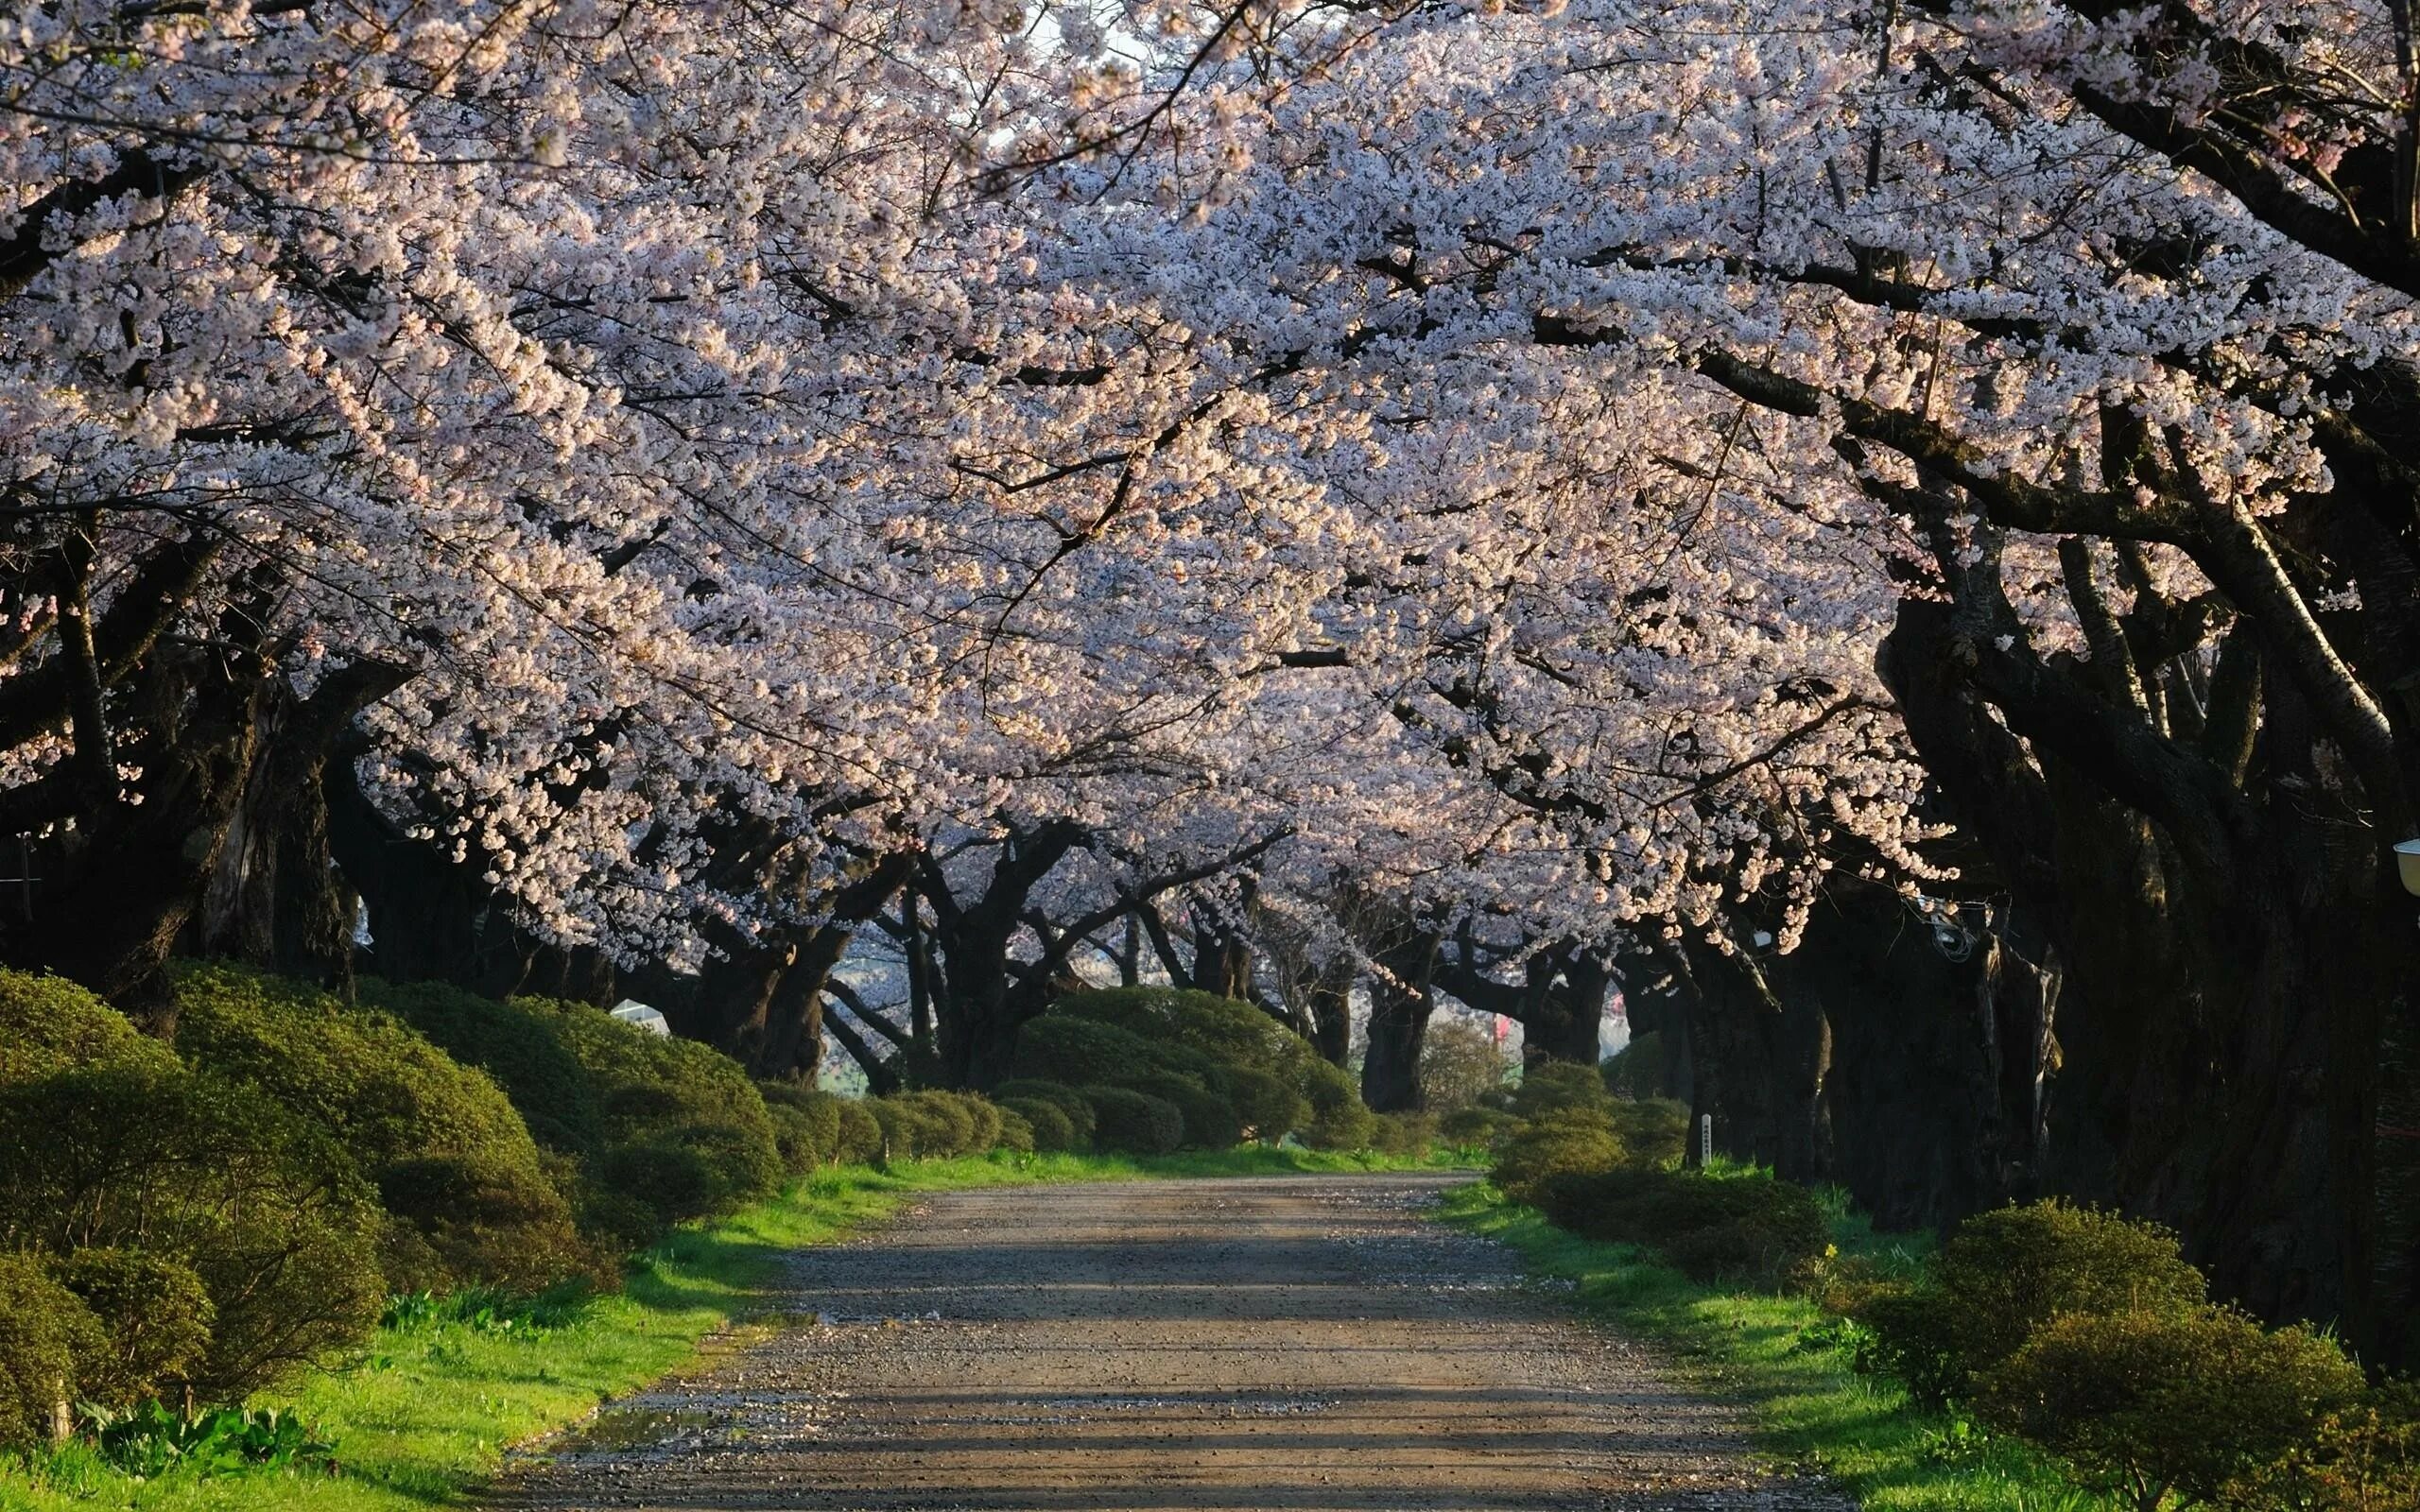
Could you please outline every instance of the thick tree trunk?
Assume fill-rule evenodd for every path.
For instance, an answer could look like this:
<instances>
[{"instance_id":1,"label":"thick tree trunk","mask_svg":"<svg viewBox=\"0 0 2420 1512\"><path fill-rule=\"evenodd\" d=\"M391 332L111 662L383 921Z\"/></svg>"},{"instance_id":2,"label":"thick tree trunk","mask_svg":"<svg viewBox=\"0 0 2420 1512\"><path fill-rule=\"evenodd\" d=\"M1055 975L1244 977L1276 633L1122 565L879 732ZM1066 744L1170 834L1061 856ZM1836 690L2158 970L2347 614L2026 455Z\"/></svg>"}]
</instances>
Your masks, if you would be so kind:
<instances>
[{"instance_id":1,"label":"thick tree trunk","mask_svg":"<svg viewBox=\"0 0 2420 1512\"><path fill-rule=\"evenodd\" d=\"M1370 974L1367 984L1371 1005L1361 1087L1363 1101L1375 1112L1415 1111L1424 1105L1419 1068L1427 1024L1435 1005L1430 985L1440 943L1439 934L1408 921L1397 926L1371 955L1380 970Z\"/></svg>"},{"instance_id":2,"label":"thick tree trunk","mask_svg":"<svg viewBox=\"0 0 2420 1512\"><path fill-rule=\"evenodd\" d=\"M32 917L12 932L10 956L75 979L108 998L155 1033L172 1034L175 1021L164 967L199 905L245 794L260 747L259 708L269 688L266 674L240 667L230 673L211 655L156 653L130 686L134 707L121 722L139 735L116 754L144 772L135 795L104 794L71 829L31 850L41 882L32 887Z\"/></svg>"},{"instance_id":3,"label":"thick tree trunk","mask_svg":"<svg viewBox=\"0 0 2420 1512\"><path fill-rule=\"evenodd\" d=\"M1887 644L1884 666L1920 751L2011 882L2022 913L2039 919L2066 973L2058 1016L2063 1064L2049 1111L2046 1186L2172 1225L2220 1293L2272 1319L2304 1317L2339 1325L2376 1360L2398 1354L2409 1295L2374 1301L2375 1158L2382 1030L2420 967L2408 902L2393 887L2384 841L2345 794L2347 781L2289 681L2270 688L2242 791L2157 785L2161 769L2124 766L2065 732L2027 729L2029 750L1976 701L1962 678L2009 675L1962 643L1946 608L1910 601ZM2202 772L2173 745L2150 748L2173 770ZM2012 684L2020 709L2032 689Z\"/></svg>"},{"instance_id":4,"label":"thick tree trunk","mask_svg":"<svg viewBox=\"0 0 2420 1512\"><path fill-rule=\"evenodd\" d=\"M326 772L333 755L360 712L401 686L410 673L389 663L361 663L334 673L306 699L298 699L276 679L254 712L254 747L260 752L207 885L187 946L194 954L244 959L290 977L349 990L356 918L356 893L337 867L330 847Z\"/></svg>"}]
</instances>

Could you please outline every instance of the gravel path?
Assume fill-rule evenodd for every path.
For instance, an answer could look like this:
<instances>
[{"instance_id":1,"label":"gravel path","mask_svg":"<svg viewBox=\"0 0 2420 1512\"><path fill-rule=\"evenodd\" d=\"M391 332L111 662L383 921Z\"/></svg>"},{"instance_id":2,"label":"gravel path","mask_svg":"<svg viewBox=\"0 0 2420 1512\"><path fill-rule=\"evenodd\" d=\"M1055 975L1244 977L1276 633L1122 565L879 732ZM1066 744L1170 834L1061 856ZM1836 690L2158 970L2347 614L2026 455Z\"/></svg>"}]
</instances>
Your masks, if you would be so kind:
<instances>
[{"instance_id":1,"label":"gravel path","mask_svg":"<svg viewBox=\"0 0 2420 1512\"><path fill-rule=\"evenodd\" d=\"M1423 1217L1451 1177L1416 1175L1119 1183L937 1194L868 1239L799 1252L788 1277L796 1325L683 1381L621 1403L510 1482L496 1506L528 1509L1124 1509L1128 1512L1413 1512L1422 1509L1594 1508L1850 1512L1827 1491L1760 1473L1748 1460L1734 1412L1666 1385L1644 1351L1575 1320L1553 1293L1524 1282L1511 1252Z\"/></svg>"}]
</instances>

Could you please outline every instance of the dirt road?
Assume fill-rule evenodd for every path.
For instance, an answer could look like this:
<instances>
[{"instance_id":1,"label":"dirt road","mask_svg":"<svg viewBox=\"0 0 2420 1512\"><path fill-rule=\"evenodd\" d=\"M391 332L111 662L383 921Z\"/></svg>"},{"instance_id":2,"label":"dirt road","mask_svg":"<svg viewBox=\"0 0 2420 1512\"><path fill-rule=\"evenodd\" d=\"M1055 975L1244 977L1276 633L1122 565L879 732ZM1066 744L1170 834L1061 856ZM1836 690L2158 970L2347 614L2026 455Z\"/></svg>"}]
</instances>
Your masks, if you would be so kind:
<instances>
[{"instance_id":1,"label":"dirt road","mask_svg":"<svg viewBox=\"0 0 2420 1512\"><path fill-rule=\"evenodd\" d=\"M1561 1297L1524 1283L1509 1252L1423 1218L1448 1179L1427 1175L1101 1184L938 1194L867 1240L799 1253L789 1279L798 1323L688 1381L623 1403L512 1485L498 1505L532 1509L1130 1509L1138 1512L1414 1512L1419 1509L1599 1508L1846 1512L1833 1496L1756 1472L1729 1412L1665 1385L1643 1352L1573 1320Z\"/></svg>"}]
</instances>

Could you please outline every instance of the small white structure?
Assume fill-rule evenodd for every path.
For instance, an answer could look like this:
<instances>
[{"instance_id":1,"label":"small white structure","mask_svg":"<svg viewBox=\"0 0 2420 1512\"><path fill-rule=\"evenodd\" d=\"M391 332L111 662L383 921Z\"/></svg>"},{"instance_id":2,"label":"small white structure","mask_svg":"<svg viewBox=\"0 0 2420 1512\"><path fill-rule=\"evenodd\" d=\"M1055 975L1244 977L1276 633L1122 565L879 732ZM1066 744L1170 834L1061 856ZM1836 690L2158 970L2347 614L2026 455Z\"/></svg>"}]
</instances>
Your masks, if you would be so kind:
<instances>
[{"instance_id":1,"label":"small white structure","mask_svg":"<svg viewBox=\"0 0 2420 1512\"><path fill-rule=\"evenodd\" d=\"M660 1037L670 1038L672 1033L667 1021L661 1012L650 1005L630 999L624 999L610 1010L611 1017Z\"/></svg>"}]
</instances>

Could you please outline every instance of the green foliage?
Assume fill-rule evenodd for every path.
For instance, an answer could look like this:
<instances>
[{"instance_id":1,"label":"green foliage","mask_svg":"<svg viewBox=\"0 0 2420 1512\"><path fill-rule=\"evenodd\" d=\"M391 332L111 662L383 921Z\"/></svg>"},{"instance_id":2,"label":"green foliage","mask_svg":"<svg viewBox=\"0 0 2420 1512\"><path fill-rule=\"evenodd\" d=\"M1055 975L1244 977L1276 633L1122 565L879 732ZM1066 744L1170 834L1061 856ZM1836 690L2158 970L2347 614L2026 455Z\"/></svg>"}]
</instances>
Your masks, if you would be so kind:
<instances>
[{"instance_id":1,"label":"green foliage","mask_svg":"<svg viewBox=\"0 0 2420 1512\"><path fill-rule=\"evenodd\" d=\"M1089 1144L1089 1139L1080 1141L1075 1125L1059 1102L1037 1097L1004 1097L999 1103L1005 1116L1012 1115L1025 1121L1029 1143L1027 1148L1046 1153L1067 1152ZM1087 1118L1091 1116L1089 1104L1084 1108Z\"/></svg>"},{"instance_id":2,"label":"green foliage","mask_svg":"<svg viewBox=\"0 0 2420 1512\"><path fill-rule=\"evenodd\" d=\"M789 1082L765 1082L758 1085L774 1127L776 1143L786 1171L794 1177L837 1160L840 1145L842 1098L829 1092Z\"/></svg>"},{"instance_id":3,"label":"green foliage","mask_svg":"<svg viewBox=\"0 0 2420 1512\"><path fill-rule=\"evenodd\" d=\"M1422 1047L1419 1074L1425 1107L1443 1116L1478 1105L1483 1098L1501 1092L1510 1067L1488 1024L1464 1014L1441 1013L1430 1020Z\"/></svg>"},{"instance_id":4,"label":"green foliage","mask_svg":"<svg viewBox=\"0 0 2420 1512\"><path fill-rule=\"evenodd\" d=\"M1979 1377L1978 1408L1987 1423L2038 1445L2066 1461L2089 1483L2127 1496L2141 1512L2158 1512L2172 1492L2197 1502L2216 1501L2230 1484L2284 1455L2311 1434L2323 1414L2354 1401L2363 1387L2361 1374L2334 1343L2299 1327L2271 1332L2234 1309L2204 1305L2100 1313L2062 1313L2041 1323L2020 1348Z\"/></svg>"},{"instance_id":5,"label":"green foliage","mask_svg":"<svg viewBox=\"0 0 2420 1512\"><path fill-rule=\"evenodd\" d=\"M96 1444L104 1460L118 1470L151 1480L175 1469L204 1477L329 1461L335 1451L294 1413L276 1409L221 1408L187 1419L154 1401L122 1413L100 1412L92 1419Z\"/></svg>"},{"instance_id":6,"label":"green foliage","mask_svg":"<svg viewBox=\"0 0 2420 1512\"><path fill-rule=\"evenodd\" d=\"M772 1120L760 1092L737 1063L702 1043L651 1034L585 1005L523 998L512 1003L543 1017L599 1091L605 1148L596 1170L609 1190L646 1204L660 1225L728 1212L778 1188L785 1170Z\"/></svg>"},{"instance_id":7,"label":"green foliage","mask_svg":"<svg viewBox=\"0 0 2420 1512\"><path fill-rule=\"evenodd\" d=\"M1069 1086L1113 1085L1154 1070L1172 1069L1160 1048L1118 1025L1053 1012L1027 1023L1020 1031L1012 1064L1016 1080L1043 1079Z\"/></svg>"},{"instance_id":8,"label":"green foliage","mask_svg":"<svg viewBox=\"0 0 2420 1512\"><path fill-rule=\"evenodd\" d=\"M1016 1078L1001 1083L993 1093L1004 1103L1039 1101L1047 1102L1058 1108L1070 1123L1073 1142L1069 1148L1082 1151L1092 1147L1096 1130L1096 1118L1091 1102L1072 1085L1039 1078Z\"/></svg>"},{"instance_id":9,"label":"green foliage","mask_svg":"<svg viewBox=\"0 0 2420 1512\"><path fill-rule=\"evenodd\" d=\"M1303 1143L1314 1149L1345 1150L1368 1148L1375 1133L1375 1115L1365 1106L1343 1069L1315 1058L1303 1069L1303 1091L1311 1111L1310 1122L1298 1130Z\"/></svg>"},{"instance_id":10,"label":"green foliage","mask_svg":"<svg viewBox=\"0 0 2420 1512\"><path fill-rule=\"evenodd\" d=\"M1179 1148L1184 1139L1184 1125L1182 1111L1171 1102L1123 1087L1090 1086L1080 1089L1093 1109L1096 1122L1096 1142L1101 1149L1135 1154L1165 1154Z\"/></svg>"},{"instance_id":11,"label":"green foliage","mask_svg":"<svg viewBox=\"0 0 2420 1512\"><path fill-rule=\"evenodd\" d=\"M1616 1101L1606 1112L1625 1150L1628 1163L1648 1166L1678 1165L1685 1156L1689 1113L1686 1105L1668 1099L1654 1098L1627 1102Z\"/></svg>"},{"instance_id":12,"label":"green foliage","mask_svg":"<svg viewBox=\"0 0 2420 1512\"><path fill-rule=\"evenodd\" d=\"M880 1125L862 1101L856 1099L841 1099L838 1110L838 1134L833 1156L835 1163L845 1165L867 1165L880 1158L883 1148L883 1134Z\"/></svg>"},{"instance_id":13,"label":"green foliage","mask_svg":"<svg viewBox=\"0 0 2420 1512\"><path fill-rule=\"evenodd\" d=\"M96 1059L0 1088L0 1249L33 1249L62 1259L85 1249L136 1246L198 1275L212 1305L209 1349L182 1381L203 1400L233 1400L360 1337L373 1318L385 1288L371 1238L380 1227L371 1193L341 1147L243 1086L188 1069L150 1041L119 1042L107 1036L84 1041Z\"/></svg>"},{"instance_id":14,"label":"green foliage","mask_svg":"<svg viewBox=\"0 0 2420 1512\"><path fill-rule=\"evenodd\" d=\"M1318 1148L1358 1148L1366 1144L1374 1127L1341 1072L1324 1062L1305 1039L1252 1005L1203 993L1151 986L1072 993L1021 1032L1016 1063L1018 1081L1003 1085L1003 1095L1031 1095L1019 1083L1040 1077L1073 1086L1122 1086L1181 1103L1189 1117L1188 1142L1210 1148L1232 1144L1245 1135L1271 1141L1293 1129ZM1202 1091L1182 1091L1177 1080Z\"/></svg>"},{"instance_id":15,"label":"green foliage","mask_svg":"<svg viewBox=\"0 0 2420 1512\"><path fill-rule=\"evenodd\" d=\"M1494 1149L1510 1137L1518 1124L1510 1112L1481 1104L1448 1111L1438 1122L1438 1135L1446 1144L1464 1149Z\"/></svg>"},{"instance_id":16,"label":"green foliage","mask_svg":"<svg viewBox=\"0 0 2420 1512\"><path fill-rule=\"evenodd\" d=\"M1036 1149L1034 1130L1030 1123L1013 1109L995 1107L999 1125L994 1148L1015 1154L1030 1154Z\"/></svg>"},{"instance_id":17,"label":"green foliage","mask_svg":"<svg viewBox=\"0 0 2420 1512\"><path fill-rule=\"evenodd\" d=\"M1538 1120L1552 1114L1575 1110L1610 1116L1614 1101L1595 1068L1569 1062L1547 1061L1526 1071L1512 1098L1511 1108L1515 1116L1525 1120Z\"/></svg>"},{"instance_id":18,"label":"green foliage","mask_svg":"<svg viewBox=\"0 0 2420 1512\"><path fill-rule=\"evenodd\" d=\"M559 1037L552 1016L522 1003L504 1003L441 983L393 984L375 978L362 978L356 991L363 1005L389 1013L422 1034L453 1059L485 1072L506 1093L538 1143L570 1155L592 1156L604 1143L604 1118L599 1091L576 1057Z\"/></svg>"},{"instance_id":19,"label":"green foliage","mask_svg":"<svg viewBox=\"0 0 2420 1512\"><path fill-rule=\"evenodd\" d=\"M1517 1201L1543 1206L1549 1184L1561 1177L1606 1173L1623 1162L1627 1152L1614 1124L1608 1108L1564 1103L1516 1124L1499 1147L1492 1175L1498 1187Z\"/></svg>"},{"instance_id":20,"label":"green foliage","mask_svg":"<svg viewBox=\"0 0 2420 1512\"><path fill-rule=\"evenodd\" d=\"M1375 1115L1369 1147L1380 1154L1397 1158L1413 1159L1426 1157L1436 1143L1438 1120L1434 1114L1424 1112L1394 1112Z\"/></svg>"},{"instance_id":21,"label":"green foliage","mask_svg":"<svg viewBox=\"0 0 2420 1512\"><path fill-rule=\"evenodd\" d=\"M215 1309L200 1277L185 1263L134 1248L93 1247L78 1250L51 1263L51 1276L86 1305L105 1332L106 1348L82 1375L79 1401L123 1408L168 1390L169 1383L188 1379L201 1365L209 1350Z\"/></svg>"},{"instance_id":22,"label":"green foliage","mask_svg":"<svg viewBox=\"0 0 2420 1512\"><path fill-rule=\"evenodd\" d=\"M1628 1167L1554 1177L1544 1181L1541 1205L1554 1223L1591 1239L1653 1246L1685 1275L1703 1281L1726 1277L1772 1286L1827 1247L1831 1225L1820 1203L1806 1189L1759 1174L1717 1176L1700 1172ZM1582 1121L1590 1115L1575 1110L1557 1115L1563 1120Z\"/></svg>"},{"instance_id":23,"label":"green foliage","mask_svg":"<svg viewBox=\"0 0 2420 1512\"><path fill-rule=\"evenodd\" d=\"M508 1099L485 1074L453 1060L409 1027L380 1013L354 1010L316 989L223 966L186 967L177 975L178 1051L198 1068L251 1086L312 1126L333 1132L395 1219L382 1235L382 1263L389 1291L495 1281L536 1289L583 1268L587 1259L572 1225L569 1205L550 1180L526 1125Z\"/></svg>"},{"instance_id":24,"label":"green foliage","mask_svg":"<svg viewBox=\"0 0 2420 1512\"><path fill-rule=\"evenodd\" d=\"M79 986L64 978L0 969L0 1084L19 1083L79 1065L151 1060L164 1064L174 1058L166 1048L142 1037L125 1016Z\"/></svg>"},{"instance_id":25,"label":"green foliage","mask_svg":"<svg viewBox=\"0 0 2420 1512\"><path fill-rule=\"evenodd\" d=\"M78 1297L46 1273L39 1259L29 1255L0 1252L0 1449L23 1449L50 1437L67 1405L80 1398L91 1376L104 1367L109 1346L101 1322Z\"/></svg>"},{"instance_id":26,"label":"green foliage","mask_svg":"<svg viewBox=\"0 0 2420 1512\"><path fill-rule=\"evenodd\" d=\"M1304 1125L1310 1116L1310 1104L1303 1092L1301 1072L1291 1079L1273 1072L1249 1066L1231 1065L1220 1068L1220 1086L1234 1108L1243 1137L1272 1141Z\"/></svg>"},{"instance_id":27,"label":"green foliage","mask_svg":"<svg viewBox=\"0 0 2420 1512\"><path fill-rule=\"evenodd\" d=\"M1634 1037L1620 1052L1604 1061L1599 1069L1604 1085L1617 1097L1638 1102L1662 1097L1670 1051L1664 1033L1652 1030Z\"/></svg>"},{"instance_id":28,"label":"green foliage","mask_svg":"<svg viewBox=\"0 0 2420 1512\"><path fill-rule=\"evenodd\" d=\"M2039 1325L2061 1314L2104 1314L2193 1309L2206 1294L2202 1275L2182 1259L2174 1234L2156 1226L2052 1200L1979 1214L1964 1221L1942 1248L1931 1281L1903 1293L1876 1297L1858 1314L1876 1334L1874 1359L1879 1367L1900 1377L1920 1400L1935 1403L1967 1398L1977 1378L2014 1353Z\"/></svg>"},{"instance_id":29,"label":"green foliage","mask_svg":"<svg viewBox=\"0 0 2420 1512\"><path fill-rule=\"evenodd\" d=\"M2253 1470L2229 1486L2225 1503L2247 1512L2406 1512L2420 1505L2420 1383L2399 1383L2371 1392L2364 1400L2324 1415L2311 1435L2274 1460Z\"/></svg>"},{"instance_id":30,"label":"green foliage","mask_svg":"<svg viewBox=\"0 0 2420 1512\"><path fill-rule=\"evenodd\" d=\"M1132 1089L1169 1102L1179 1108L1184 1123L1183 1147L1203 1149L1230 1149L1241 1141L1241 1121L1232 1101L1195 1079L1167 1072L1133 1077L1125 1084Z\"/></svg>"}]
</instances>

